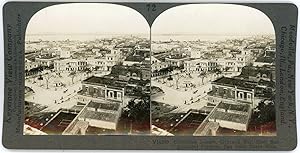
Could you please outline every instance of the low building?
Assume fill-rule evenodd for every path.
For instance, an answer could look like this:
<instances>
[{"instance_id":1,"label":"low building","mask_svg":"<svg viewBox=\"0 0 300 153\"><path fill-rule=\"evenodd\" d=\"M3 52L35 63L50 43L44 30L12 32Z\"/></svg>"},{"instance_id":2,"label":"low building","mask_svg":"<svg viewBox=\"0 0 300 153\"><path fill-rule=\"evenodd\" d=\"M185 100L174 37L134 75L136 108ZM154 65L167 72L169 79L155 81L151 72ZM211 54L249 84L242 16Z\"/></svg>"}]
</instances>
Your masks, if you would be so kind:
<instances>
[{"instance_id":1,"label":"low building","mask_svg":"<svg viewBox=\"0 0 300 153\"><path fill-rule=\"evenodd\" d=\"M244 67L242 73L238 76L240 77L251 81L255 81L257 82L261 80L270 81L275 81L276 76L275 71L275 65L267 66L269 65L264 65L260 67L252 66L246 66Z\"/></svg>"},{"instance_id":2,"label":"low building","mask_svg":"<svg viewBox=\"0 0 300 153\"><path fill-rule=\"evenodd\" d=\"M120 104L120 103L114 101L108 100L94 100L89 102L85 105L85 106L79 113L76 117L66 129L64 130L63 135L85 135L89 127L97 128L102 129L116 130L118 121L121 114L121 110L122 108Z\"/></svg>"},{"instance_id":3,"label":"low building","mask_svg":"<svg viewBox=\"0 0 300 153\"><path fill-rule=\"evenodd\" d=\"M108 71L106 64L106 59L104 58L89 58L87 62L88 62L87 64L91 66L94 70L103 71Z\"/></svg>"},{"instance_id":4,"label":"low building","mask_svg":"<svg viewBox=\"0 0 300 153\"><path fill-rule=\"evenodd\" d=\"M220 103L215 106L215 107L208 115L195 131L193 134L195 136L217 136L218 134L218 130L222 128L233 130L243 131L247 131L248 129L248 124L249 124L252 112L251 106L247 104L240 103L236 103L220 102Z\"/></svg>"},{"instance_id":5,"label":"low building","mask_svg":"<svg viewBox=\"0 0 300 153\"><path fill-rule=\"evenodd\" d=\"M255 87L257 86L257 82L244 80L235 78L231 78L223 77L221 78L216 80L211 83L212 85L212 89L208 94L208 100L213 104L217 104L221 102L238 103L244 103L248 104L253 107L254 107L255 103L256 103L255 96Z\"/></svg>"},{"instance_id":6,"label":"low building","mask_svg":"<svg viewBox=\"0 0 300 153\"><path fill-rule=\"evenodd\" d=\"M54 70L57 72L66 72L81 71L85 70L86 67L87 69L87 62L88 64L87 60L83 59L65 59L61 60L58 60L54 61Z\"/></svg>"},{"instance_id":7,"label":"low building","mask_svg":"<svg viewBox=\"0 0 300 153\"><path fill-rule=\"evenodd\" d=\"M60 56L55 56L48 54L44 54L46 55L41 55L35 58L35 61L39 63L40 66L45 66L49 67L53 66L54 62L55 61L60 58L58 57Z\"/></svg>"},{"instance_id":8,"label":"low building","mask_svg":"<svg viewBox=\"0 0 300 153\"><path fill-rule=\"evenodd\" d=\"M110 75L113 76L115 76L119 78L124 78L122 79L128 80L131 78L138 80L150 80L151 75L150 66L149 64L136 64L132 65L116 65L112 67Z\"/></svg>"},{"instance_id":9,"label":"low building","mask_svg":"<svg viewBox=\"0 0 300 153\"><path fill-rule=\"evenodd\" d=\"M97 101L99 102L90 101L85 108L78 116L78 120L81 121L87 121L89 126L107 129L111 129L116 130L119 117L121 114L121 105L112 101Z\"/></svg>"},{"instance_id":10,"label":"low building","mask_svg":"<svg viewBox=\"0 0 300 153\"><path fill-rule=\"evenodd\" d=\"M257 58L254 63L253 66L257 66L260 67L266 65L275 65L276 51L275 46L271 47L273 46L268 46L270 47L266 47L265 51L264 49L264 54L261 56L257 57Z\"/></svg>"},{"instance_id":11,"label":"low building","mask_svg":"<svg viewBox=\"0 0 300 153\"><path fill-rule=\"evenodd\" d=\"M151 76L154 77L162 75L166 75L171 71L168 71L169 65L167 62L164 62L159 60L153 56L151 56Z\"/></svg>"},{"instance_id":12,"label":"low building","mask_svg":"<svg viewBox=\"0 0 300 153\"><path fill-rule=\"evenodd\" d=\"M131 66L135 64L141 64L145 59L145 57L138 55L131 55L133 56L129 56L123 61L123 65Z\"/></svg>"},{"instance_id":13,"label":"low building","mask_svg":"<svg viewBox=\"0 0 300 153\"><path fill-rule=\"evenodd\" d=\"M175 56L172 56L165 58L165 62L167 62L170 67L174 67L183 68L184 66L184 61L188 60L190 58L186 56L177 55L173 55Z\"/></svg>"},{"instance_id":14,"label":"low building","mask_svg":"<svg viewBox=\"0 0 300 153\"><path fill-rule=\"evenodd\" d=\"M272 57L268 57L262 56L264 57L258 57L253 64L253 66L257 66L260 67L266 65L270 65L268 66L275 65L275 59Z\"/></svg>"},{"instance_id":15,"label":"low building","mask_svg":"<svg viewBox=\"0 0 300 153\"><path fill-rule=\"evenodd\" d=\"M81 102L86 103L92 100L97 100L102 99L107 100L111 100L125 105L125 86L127 85L127 81L124 81L113 78L105 77L97 77L93 76L83 81L82 82L82 90L78 92L78 98Z\"/></svg>"},{"instance_id":16,"label":"low building","mask_svg":"<svg viewBox=\"0 0 300 153\"><path fill-rule=\"evenodd\" d=\"M29 76L35 75L39 73L42 69L39 65L39 64L38 62L26 61L25 62L25 75L26 77Z\"/></svg>"},{"instance_id":17,"label":"low building","mask_svg":"<svg viewBox=\"0 0 300 153\"><path fill-rule=\"evenodd\" d=\"M189 59L184 61L184 70L189 73L199 73L205 71L203 72L211 71L215 70L218 66L218 65L217 61L202 59Z\"/></svg>"}]
</instances>

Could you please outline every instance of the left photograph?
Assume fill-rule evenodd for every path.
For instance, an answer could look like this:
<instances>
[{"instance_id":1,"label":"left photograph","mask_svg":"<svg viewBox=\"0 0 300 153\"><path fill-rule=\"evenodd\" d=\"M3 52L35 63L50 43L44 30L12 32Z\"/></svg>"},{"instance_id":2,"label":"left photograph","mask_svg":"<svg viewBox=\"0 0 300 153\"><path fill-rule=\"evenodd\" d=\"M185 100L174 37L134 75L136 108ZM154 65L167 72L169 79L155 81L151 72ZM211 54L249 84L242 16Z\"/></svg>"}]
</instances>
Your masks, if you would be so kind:
<instances>
[{"instance_id":1,"label":"left photograph","mask_svg":"<svg viewBox=\"0 0 300 153\"><path fill-rule=\"evenodd\" d=\"M78 4L61 4L48 7L37 12L28 23L25 38L25 56L24 74L25 78L24 125L23 135L146 135L150 134L150 79L151 75L150 54L150 28L146 20L140 13L133 9L122 5L110 4L76 3Z\"/></svg>"}]
</instances>

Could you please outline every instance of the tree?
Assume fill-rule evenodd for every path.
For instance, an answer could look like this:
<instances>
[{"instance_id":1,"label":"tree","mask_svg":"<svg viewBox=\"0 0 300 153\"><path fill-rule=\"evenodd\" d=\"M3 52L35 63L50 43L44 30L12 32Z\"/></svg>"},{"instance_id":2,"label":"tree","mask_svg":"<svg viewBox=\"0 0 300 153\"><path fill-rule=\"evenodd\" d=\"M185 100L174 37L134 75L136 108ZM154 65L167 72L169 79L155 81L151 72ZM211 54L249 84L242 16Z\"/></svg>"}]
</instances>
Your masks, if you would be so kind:
<instances>
[{"instance_id":1,"label":"tree","mask_svg":"<svg viewBox=\"0 0 300 153\"><path fill-rule=\"evenodd\" d=\"M182 76L178 73L177 73L173 76L175 76L174 79L175 79L176 89L179 89L178 85L179 81Z\"/></svg>"},{"instance_id":2,"label":"tree","mask_svg":"<svg viewBox=\"0 0 300 153\"><path fill-rule=\"evenodd\" d=\"M212 73L215 73L217 76L222 73L222 72L220 68L217 68L213 69Z\"/></svg>"},{"instance_id":3,"label":"tree","mask_svg":"<svg viewBox=\"0 0 300 153\"><path fill-rule=\"evenodd\" d=\"M229 69L230 71L230 67L225 67L224 71L227 72Z\"/></svg>"},{"instance_id":4,"label":"tree","mask_svg":"<svg viewBox=\"0 0 300 153\"><path fill-rule=\"evenodd\" d=\"M86 68L83 70L85 74L89 77L89 76L92 72L90 68Z\"/></svg>"},{"instance_id":5,"label":"tree","mask_svg":"<svg viewBox=\"0 0 300 153\"><path fill-rule=\"evenodd\" d=\"M48 90L49 88L49 81L53 76L50 72L46 72L43 77L45 79L46 83L46 86Z\"/></svg>"},{"instance_id":6,"label":"tree","mask_svg":"<svg viewBox=\"0 0 300 153\"><path fill-rule=\"evenodd\" d=\"M203 86L204 84L204 78L206 78L207 72L206 71L202 71L199 75L200 78L201 76L202 82L201 80Z\"/></svg>"},{"instance_id":7,"label":"tree","mask_svg":"<svg viewBox=\"0 0 300 153\"><path fill-rule=\"evenodd\" d=\"M146 95L139 98L135 98L130 100L128 103L128 104L124 109L122 116L125 118L123 119L129 120L130 124L131 131L132 130L139 132L151 132L149 131L150 127L150 100L149 96Z\"/></svg>"},{"instance_id":8,"label":"tree","mask_svg":"<svg viewBox=\"0 0 300 153\"><path fill-rule=\"evenodd\" d=\"M71 77L72 81L72 84L74 84L74 79L76 75L76 71L71 71L73 72L69 72L71 73L67 76Z\"/></svg>"},{"instance_id":9,"label":"tree","mask_svg":"<svg viewBox=\"0 0 300 153\"><path fill-rule=\"evenodd\" d=\"M253 115L254 122L257 124L263 124L269 122L275 121L276 117L275 107L274 103L274 99L272 98L268 101L272 101L268 103L265 103L266 100L262 100L258 105L255 110L256 110Z\"/></svg>"}]
</instances>

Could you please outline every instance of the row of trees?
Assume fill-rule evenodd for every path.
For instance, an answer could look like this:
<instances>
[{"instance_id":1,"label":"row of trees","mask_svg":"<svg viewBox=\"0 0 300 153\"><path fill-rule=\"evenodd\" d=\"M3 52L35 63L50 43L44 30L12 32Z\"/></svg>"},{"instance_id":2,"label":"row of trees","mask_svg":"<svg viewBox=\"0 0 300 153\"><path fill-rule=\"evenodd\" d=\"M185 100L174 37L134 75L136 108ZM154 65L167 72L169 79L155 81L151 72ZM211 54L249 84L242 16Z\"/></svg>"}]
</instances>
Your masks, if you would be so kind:
<instances>
[{"instance_id":1,"label":"row of trees","mask_svg":"<svg viewBox=\"0 0 300 153\"><path fill-rule=\"evenodd\" d=\"M55 77L57 76L61 77L60 73L57 73L55 76L52 71L47 69L48 70L44 70L42 74L39 75L38 80L45 80L46 82L46 88L49 89L49 85L50 79ZM74 79L77 75L78 71L71 71L68 75L69 78L70 76L72 83L73 85L74 83ZM88 76L93 72L89 69L87 68L82 71L80 72L83 72Z\"/></svg>"}]
</instances>

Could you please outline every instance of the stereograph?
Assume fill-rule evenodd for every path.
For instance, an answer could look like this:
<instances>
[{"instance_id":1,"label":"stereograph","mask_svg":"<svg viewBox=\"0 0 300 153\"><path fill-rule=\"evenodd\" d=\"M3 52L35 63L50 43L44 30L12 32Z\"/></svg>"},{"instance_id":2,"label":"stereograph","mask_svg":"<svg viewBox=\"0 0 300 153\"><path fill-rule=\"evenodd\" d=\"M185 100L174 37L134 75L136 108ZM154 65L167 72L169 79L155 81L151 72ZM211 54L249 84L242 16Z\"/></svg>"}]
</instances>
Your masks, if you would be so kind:
<instances>
[{"instance_id":1,"label":"stereograph","mask_svg":"<svg viewBox=\"0 0 300 153\"><path fill-rule=\"evenodd\" d=\"M295 102L295 76L297 17L297 7L290 3L157 3L72 2L8 2L3 6L5 69L5 88L3 138L3 144L6 148L21 149L169 149L192 150L293 150L297 144Z\"/></svg>"}]
</instances>

